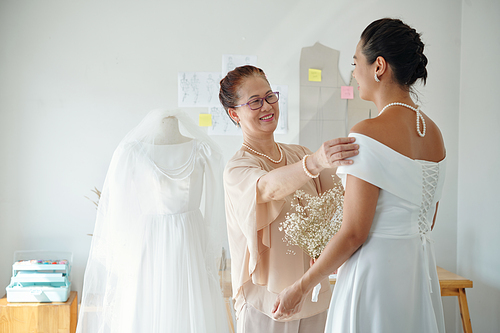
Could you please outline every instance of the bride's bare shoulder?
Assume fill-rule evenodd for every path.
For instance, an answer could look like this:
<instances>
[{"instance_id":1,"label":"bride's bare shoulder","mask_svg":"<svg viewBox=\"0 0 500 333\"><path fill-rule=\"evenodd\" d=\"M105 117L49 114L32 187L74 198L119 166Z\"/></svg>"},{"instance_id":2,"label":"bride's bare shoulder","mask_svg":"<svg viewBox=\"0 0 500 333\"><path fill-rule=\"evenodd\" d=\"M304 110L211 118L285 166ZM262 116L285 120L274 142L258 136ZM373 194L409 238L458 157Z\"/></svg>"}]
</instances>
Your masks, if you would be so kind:
<instances>
[{"instance_id":1,"label":"bride's bare shoulder","mask_svg":"<svg viewBox=\"0 0 500 333\"><path fill-rule=\"evenodd\" d=\"M351 128L350 133L355 133L362 134L377 140L382 138L381 135L386 129L383 128L387 126L377 117L375 118L362 120L356 124Z\"/></svg>"},{"instance_id":2,"label":"bride's bare shoulder","mask_svg":"<svg viewBox=\"0 0 500 333\"><path fill-rule=\"evenodd\" d=\"M421 159L433 161L440 161L445 155L445 151L444 144L441 132L438 127L431 119L424 115L426 124L426 133L424 138L418 136L415 126L415 116L410 114L408 119L399 117L395 114L391 115L384 115L371 119L367 119L360 122L353 126L350 132L362 134L382 143L387 146L408 157L415 159Z\"/></svg>"}]
</instances>

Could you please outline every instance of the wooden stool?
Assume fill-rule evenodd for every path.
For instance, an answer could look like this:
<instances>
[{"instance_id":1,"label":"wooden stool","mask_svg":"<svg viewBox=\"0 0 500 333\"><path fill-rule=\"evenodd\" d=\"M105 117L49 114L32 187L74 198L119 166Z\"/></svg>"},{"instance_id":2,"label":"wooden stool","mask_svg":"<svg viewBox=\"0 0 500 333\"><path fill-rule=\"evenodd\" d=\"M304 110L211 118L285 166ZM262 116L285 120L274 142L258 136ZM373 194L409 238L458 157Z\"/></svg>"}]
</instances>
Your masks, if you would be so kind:
<instances>
[{"instance_id":1,"label":"wooden stool","mask_svg":"<svg viewBox=\"0 0 500 333\"><path fill-rule=\"evenodd\" d=\"M438 266L437 267L437 272L441 289L441 296L457 296L458 298L464 333L472 333L471 322L466 297L465 288L472 288L474 283L470 280L448 271ZM330 284L335 285L336 279L334 278L330 278Z\"/></svg>"},{"instance_id":2,"label":"wooden stool","mask_svg":"<svg viewBox=\"0 0 500 333\"><path fill-rule=\"evenodd\" d=\"M0 333L19 332L43 332L72 333L76 332L77 318L77 292L72 290L67 301L63 303L58 302L46 303L8 303L6 296L0 299Z\"/></svg>"},{"instance_id":3,"label":"wooden stool","mask_svg":"<svg viewBox=\"0 0 500 333\"><path fill-rule=\"evenodd\" d=\"M448 271L438 266L437 267L437 271L439 279L441 290L441 296L457 296L459 305L462 322L464 333L472 333L472 329L467 300L466 295L465 288L472 288L474 283L470 280Z\"/></svg>"}]
</instances>

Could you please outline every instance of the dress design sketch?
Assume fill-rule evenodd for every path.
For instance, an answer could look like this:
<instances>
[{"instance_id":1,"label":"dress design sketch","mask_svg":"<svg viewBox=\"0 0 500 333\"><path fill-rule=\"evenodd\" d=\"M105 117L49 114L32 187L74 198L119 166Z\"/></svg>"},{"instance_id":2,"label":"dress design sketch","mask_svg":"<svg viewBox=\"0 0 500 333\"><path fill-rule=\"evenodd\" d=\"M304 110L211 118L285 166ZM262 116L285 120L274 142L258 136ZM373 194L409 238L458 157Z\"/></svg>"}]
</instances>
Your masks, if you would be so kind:
<instances>
[{"instance_id":1,"label":"dress design sketch","mask_svg":"<svg viewBox=\"0 0 500 333\"><path fill-rule=\"evenodd\" d=\"M370 137L355 133L350 135L354 137L361 148L352 165L339 167L337 173L342 179L344 187L347 173L368 182L380 188L376 210L369 236L364 244L339 268L337 282L334 289L325 332L381 332L388 333L411 332L444 333L444 318L433 243L430 229L436 208L436 204L440 199L444 181L446 158L437 163L411 159L395 151Z\"/></svg>"},{"instance_id":2,"label":"dress design sketch","mask_svg":"<svg viewBox=\"0 0 500 333\"><path fill-rule=\"evenodd\" d=\"M217 274L215 257L222 252L219 234L225 234L222 201L216 203L218 191L222 194L220 154L205 142L196 138L184 143L165 145L156 145L149 142L130 140L126 138L115 151L103 190L89 259L85 275L84 288L77 332L102 333L106 332L135 333L178 332L215 333L228 331L227 320ZM217 212L218 205L222 204L221 211Z\"/></svg>"}]
</instances>

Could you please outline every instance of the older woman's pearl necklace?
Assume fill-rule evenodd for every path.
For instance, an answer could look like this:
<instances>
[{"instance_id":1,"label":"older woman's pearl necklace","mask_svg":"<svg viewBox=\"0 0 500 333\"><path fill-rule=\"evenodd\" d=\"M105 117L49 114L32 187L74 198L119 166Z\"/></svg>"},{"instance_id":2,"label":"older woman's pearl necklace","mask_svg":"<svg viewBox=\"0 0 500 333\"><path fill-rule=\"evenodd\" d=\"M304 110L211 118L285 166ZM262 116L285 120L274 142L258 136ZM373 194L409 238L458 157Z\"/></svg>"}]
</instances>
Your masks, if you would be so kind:
<instances>
[{"instance_id":1,"label":"older woman's pearl necklace","mask_svg":"<svg viewBox=\"0 0 500 333\"><path fill-rule=\"evenodd\" d=\"M407 104L402 103L398 102L395 102L388 104L380 111L379 115L383 113L388 107L393 106L397 106L395 105L406 107L416 112L417 117L416 121L416 125L417 133L418 133L420 137L424 137L426 133L426 124L424 118L420 112L420 107L416 108L413 107ZM423 125L423 129L421 132L420 127L420 119L421 120Z\"/></svg>"},{"instance_id":2,"label":"older woman's pearl necklace","mask_svg":"<svg viewBox=\"0 0 500 333\"><path fill-rule=\"evenodd\" d=\"M267 155L259 152L250 147L248 144L244 143L241 144L249 150L258 155L265 157L275 164L279 164L283 159L283 153L281 147L276 143L277 146L280 153L280 158L279 160L275 160L271 158Z\"/></svg>"}]
</instances>

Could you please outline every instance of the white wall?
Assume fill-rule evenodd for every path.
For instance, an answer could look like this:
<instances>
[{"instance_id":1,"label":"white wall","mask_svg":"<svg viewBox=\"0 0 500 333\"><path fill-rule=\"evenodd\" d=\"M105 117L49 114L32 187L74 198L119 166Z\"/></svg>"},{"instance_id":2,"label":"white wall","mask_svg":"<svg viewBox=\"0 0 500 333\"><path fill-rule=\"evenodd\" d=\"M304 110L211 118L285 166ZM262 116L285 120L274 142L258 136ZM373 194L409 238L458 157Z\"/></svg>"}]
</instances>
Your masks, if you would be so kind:
<instances>
[{"instance_id":1,"label":"white wall","mask_svg":"<svg viewBox=\"0 0 500 333\"><path fill-rule=\"evenodd\" d=\"M498 139L494 119L498 126L498 115L493 108L492 97L482 99L482 108L477 107L478 98L464 98L465 77L470 77L468 84L479 91L480 75L499 69L493 58L498 52L498 29L484 29L483 14L493 23L496 15L489 9L495 1L449 0L439 1L363 0L355 2L347 0L286 0L242 2L226 0L209 1L115 0L66 1L62 0L1 0L0 8L0 288L9 284L13 251L23 249L62 249L74 252L73 289L80 292L95 216L95 208L84 196L92 196L91 189L95 186L101 188L112 152L125 133L137 124L149 110L158 107L177 107L177 72L182 71L221 71L221 54L254 54L272 83L289 85L289 134L277 136L279 142L298 142L299 66L300 49L318 42L341 51L339 69L345 80L349 79L351 59L362 29L375 19L386 16L399 17L422 32L429 61L429 85L420 89L423 108L441 127L447 144L448 162L447 178L435 233L438 265L457 272L457 252L459 273L475 279L475 287L469 293L473 327L485 327L484 332L493 331L492 312L499 302L498 265L490 266L499 247L487 246L494 232L492 203L495 195L488 185L479 186L476 180L493 174L498 155L491 154ZM446 323L449 332L460 330L455 299L445 298ZM240 146L241 138L215 137L229 158ZM471 178L472 167L486 160L487 170ZM484 86L494 91L499 86L493 74ZM482 207L481 231L474 228L470 222L478 223L477 207ZM194 119L207 109L189 108L188 112ZM476 52L474 47L485 48L490 54ZM493 147L482 144L484 135ZM469 243L469 235L474 235L474 243ZM493 184L489 177L484 184Z\"/></svg>"},{"instance_id":2,"label":"white wall","mask_svg":"<svg viewBox=\"0 0 500 333\"><path fill-rule=\"evenodd\" d=\"M459 126L458 211L458 240L457 245L458 271L460 275L466 276L473 280L474 286L467 294L474 332L498 332L500 328L500 227L498 187L500 183L500 174L498 167L500 160L500 110L497 93L500 87L499 81L500 75L499 57L500 51L500 2L487 0L471 1L464 0L462 14L462 33Z\"/></svg>"}]
</instances>

